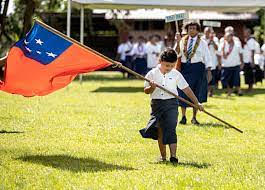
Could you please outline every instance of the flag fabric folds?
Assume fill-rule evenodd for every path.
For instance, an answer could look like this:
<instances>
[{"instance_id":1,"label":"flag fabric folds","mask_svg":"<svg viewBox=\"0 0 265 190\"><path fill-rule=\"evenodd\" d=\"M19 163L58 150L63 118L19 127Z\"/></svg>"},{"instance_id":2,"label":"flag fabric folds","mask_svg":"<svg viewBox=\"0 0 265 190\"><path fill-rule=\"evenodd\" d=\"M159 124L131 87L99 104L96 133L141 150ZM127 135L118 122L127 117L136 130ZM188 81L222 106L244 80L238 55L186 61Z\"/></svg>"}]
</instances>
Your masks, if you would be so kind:
<instances>
[{"instance_id":1,"label":"flag fabric folds","mask_svg":"<svg viewBox=\"0 0 265 190\"><path fill-rule=\"evenodd\" d=\"M43 96L51 93L66 86L75 78L77 74L89 72L104 68L112 64L111 62L98 55L92 51L81 46L48 29L36 21L33 27L26 37L17 42L11 49L8 55L5 71L4 81L1 81L0 90L10 93L23 95L29 97L38 95L39 96Z\"/></svg>"}]
</instances>

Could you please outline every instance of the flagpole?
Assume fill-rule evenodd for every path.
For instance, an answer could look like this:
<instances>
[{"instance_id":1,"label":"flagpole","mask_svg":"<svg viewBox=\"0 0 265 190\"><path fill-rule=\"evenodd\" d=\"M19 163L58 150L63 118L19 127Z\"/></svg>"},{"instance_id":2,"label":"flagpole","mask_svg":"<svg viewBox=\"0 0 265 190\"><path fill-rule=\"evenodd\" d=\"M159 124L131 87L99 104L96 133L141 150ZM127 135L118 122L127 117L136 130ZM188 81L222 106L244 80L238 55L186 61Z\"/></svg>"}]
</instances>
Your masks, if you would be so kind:
<instances>
[{"instance_id":1,"label":"flagpole","mask_svg":"<svg viewBox=\"0 0 265 190\"><path fill-rule=\"evenodd\" d=\"M106 56L94 50L75 40L60 32L46 24L36 19L34 21L41 25L48 30L60 36L66 40L77 44L83 48L90 51L103 58L107 60L114 65L118 65L117 62ZM157 87L172 95L178 99L195 108L198 109L198 106L188 101L172 92L158 84L156 84ZM231 128L241 133L243 133L243 131L237 128L225 121L214 115L210 113L205 110L201 111L221 122L225 124ZM150 80L146 78L132 70L122 65L119 65L119 67L128 72L136 76L141 79L146 81L151 82Z\"/></svg>"}]
</instances>

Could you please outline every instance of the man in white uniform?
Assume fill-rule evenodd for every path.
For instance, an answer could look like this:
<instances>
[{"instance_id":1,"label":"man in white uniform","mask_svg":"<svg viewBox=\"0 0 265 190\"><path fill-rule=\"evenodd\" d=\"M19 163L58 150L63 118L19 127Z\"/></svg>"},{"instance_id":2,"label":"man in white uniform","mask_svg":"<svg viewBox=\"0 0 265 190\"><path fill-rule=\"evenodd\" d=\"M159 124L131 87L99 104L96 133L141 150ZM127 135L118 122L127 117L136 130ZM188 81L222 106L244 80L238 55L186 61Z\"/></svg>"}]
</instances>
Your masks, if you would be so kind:
<instances>
[{"instance_id":1,"label":"man in white uniform","mask_svg":"<svg viewBox=\"0 0 265 190\"><path fill-rule=\"evenodd\" d=\"M249 87L248 86L248 91L252 91L253 87L253 85L255 82L255 66L254 57L255 53L259 53L259 47L257 47L257 41L251 35L251 29L247 28L244 30L245 44L243 50L243 56L244 68L245 82Z\"/></svg>"},{"instance_id":2,"label":"man in white uniform","mask_svg":"<svg viewBox=\"0 0 265 190\"><path fill-rule=\"evenodd\" d=\"M225 36L225 40L219 47L218 54L219 52L219 63L222 67L221 78L222 83L224 88L227 88L227 96L231 96L232 91L233 87L235 87L237 92L240 97L242 94L240 87L240 71L243 67L242 49L240 45L234 41L232 33L226 33Z\"/></svg>"},{"instance_id":3,"label":"man in white uniform","mask_svg":"<svg viewBox=\"0 0 265 190\"><path fill-rule=\"evenodd\" d=\"M202 37L202 39L206 41L208 45L212 62L212 64L213 64L211 69L212 75L212 79L209 84L208 90L209 92L209 94L210 98L213 94L213 91L216 83L217 73L217 69L218 61L217 54L219 42L218 38L214 36L214 32L212 28L208 27L207 26L204 30L204 34Z\"/></svg>"},{"instance_id":4,"label":"man in white uniform","mask_svg":"<svg viewBox=\"0 0 265 190\"><path fill-rule=\"evenodd\" d=\"M149 41L146 46L147 56L147 72L156 67L158 63L158 59L160 52L160 47L157 43L157 39L158 40L156 36L151 36Z\"/></svg>"}]
</instances>

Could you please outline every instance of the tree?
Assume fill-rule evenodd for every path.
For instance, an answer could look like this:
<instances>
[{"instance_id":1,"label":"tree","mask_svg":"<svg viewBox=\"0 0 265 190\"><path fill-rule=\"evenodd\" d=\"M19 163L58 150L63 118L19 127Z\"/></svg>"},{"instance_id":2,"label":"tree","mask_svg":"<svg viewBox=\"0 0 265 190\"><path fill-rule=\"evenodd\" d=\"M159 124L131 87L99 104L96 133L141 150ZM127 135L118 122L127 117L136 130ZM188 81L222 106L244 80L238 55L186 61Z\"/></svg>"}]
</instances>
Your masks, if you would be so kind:
<instances>
[{"instance_id":1,"label":"tree","mask_svg":"<svg viewBox=\"0 0 265 190\"><path fill-rule=\"evenodd\" d=\"M0 36L0 55L2 56L15 41L24 36L25 36L32 26L34 16L35 17L39 17L40 13L45 12L51 12L62 11L67 7L65 6L64 6L66 2L59 0L14 0L15 8L14 13L10 15L5 20L4 30L0 31L5 31L6 35L4 35Z\"/></svg>"},{"instance_id":2,"label":"tree","mask_svg":"<svg viewBox=\"0 0 265 190\"><path fill-rule=\"evenodd\" d=\"M255 27L254 28L254 34L257 40L261 43L265 43L265 9L263 8L264 9L260 9L257 13L260 18L260 25Z\"/></svg>"}]
</instances>

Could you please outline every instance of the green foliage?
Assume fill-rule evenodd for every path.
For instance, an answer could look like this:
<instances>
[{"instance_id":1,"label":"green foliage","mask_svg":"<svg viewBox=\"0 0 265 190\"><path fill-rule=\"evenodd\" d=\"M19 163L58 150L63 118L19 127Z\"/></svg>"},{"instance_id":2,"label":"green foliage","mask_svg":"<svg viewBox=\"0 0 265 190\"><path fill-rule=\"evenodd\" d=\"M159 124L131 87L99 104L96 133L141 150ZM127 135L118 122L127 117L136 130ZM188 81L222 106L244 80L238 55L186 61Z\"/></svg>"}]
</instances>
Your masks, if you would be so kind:
<instances>
[{"instance_id":1,"label":"green foliage","mask_svg":"<svg viewBox=\"0 0 265 190\"><path fill-rule=\"evenodd\" d=\"M255 27L254 28L254 34L257 40L261 43L265 43L265 7L264 9L260 9L257 13L260 18L260 25Z\"/></svg>"},{"instance_id":2,"label":"green foliage","mask_svg":"<svg viewBox=\"0 0 265 190\"><path fill-rule=\"evenodd\" d=\"M196 126L190 124L191 110L188 110L188 126L181 125L177 126L179 165L175 166L169 163L161 164L157 163L156 159L159 153L156 141L141 138L138 130L146 125L150 114L149 97L143 93L143 81L122 79L121 74L96 72L83 77L85 81L81 85L76 81L68 87L48 96L42 97L26 98L0 92L0 107L1 114L0 127L0 178L0 189L133 189L261 189L265 189L265 151L264 146L265 132L265 119L264 115L265 105L265 87L259 84L254 92L240 97L234 95L228 99L222 90L218 90L216 94L205 106L208 111L226 120L243 130L243 135L231 129L226 129L224 125L200 112L198 119L204 125Z\"/></svg>"},{"instance_id":3,"label":"green foliage","mask_svg":"<svg viewBox=\"0 0 265 190\"><path fill-rule=\"evenodd\" d=\"M30 22L32 22L32 17L37 17L43 12L60 12L65 11L66 7L66 1L56 0L30 0L32 1L26 0L14 0L15 8L14 13L13 13L7 17L6 21L5 30L8 35L8 39L6 36L2 36L0 46L0 55L2 56L9 50L10 46L20 38L20 36L24 36L23 30L24 24L24 19L26 12L26 8L30 8L27 6L32 6L35 10L33 15L30 15L30 19L26 17L25 19L29 19ZM30 2L34 2L35 3L30 3Z\"/></svg>"}]
</instances>

